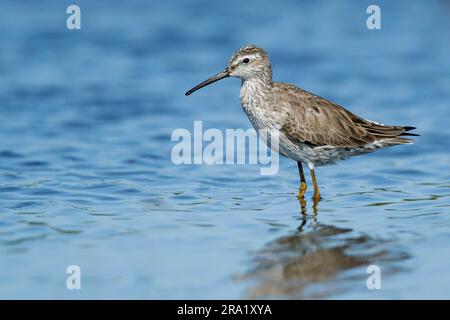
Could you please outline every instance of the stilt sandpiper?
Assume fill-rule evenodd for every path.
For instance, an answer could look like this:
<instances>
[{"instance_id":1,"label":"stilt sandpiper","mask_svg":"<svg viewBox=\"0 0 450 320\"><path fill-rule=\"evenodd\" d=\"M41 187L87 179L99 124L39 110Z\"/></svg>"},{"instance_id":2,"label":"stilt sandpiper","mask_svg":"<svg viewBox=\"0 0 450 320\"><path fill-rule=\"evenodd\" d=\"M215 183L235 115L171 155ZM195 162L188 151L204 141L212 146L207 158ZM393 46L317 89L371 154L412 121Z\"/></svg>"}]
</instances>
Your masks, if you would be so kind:
<instances>
[{"instance_id":1,"label":"stilt sandpiper","mask_svg":"<svg viewBox=\"0 0 450 320\"><path fill-rule=\"evenodd\" d=\"M297 162L300 179L298 198L303 199L307 186L303 170L302 163L306 163L310 170L314 191L313 199L315 204L320 200L320 194L314 170L316 166L328 165L350 157L371 152L384 147L411 143L414 141L403 136L418 136L408 132L416 128L409 126L399 126L385 125L359 117L337 104L287 83L276 82L272 81L272 68L268 55L264 50L253 45L248 45L241 48L234 53L225 69L186 92L186 96L205 86L227 77L236 77L242 80L240 95L241 104L255 129L274 129L279 131L279 153Z\"/></svg>"}]
</instances>

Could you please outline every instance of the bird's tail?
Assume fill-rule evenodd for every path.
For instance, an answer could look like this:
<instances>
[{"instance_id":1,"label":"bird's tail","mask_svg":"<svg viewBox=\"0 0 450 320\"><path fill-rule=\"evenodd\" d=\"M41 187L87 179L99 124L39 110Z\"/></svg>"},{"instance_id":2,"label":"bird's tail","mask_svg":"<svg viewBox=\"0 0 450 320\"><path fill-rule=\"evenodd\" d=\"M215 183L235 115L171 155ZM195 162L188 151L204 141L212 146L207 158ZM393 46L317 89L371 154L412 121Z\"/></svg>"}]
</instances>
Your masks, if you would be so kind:
<instances>
[{"instance_id":1,"label":"bird's tail","mask_svg":"<svg viewBox=\"0 0 450 320\"><path fill-rule=\"evenodd\" d=\"M411 144L415 141L410 138L405 138L405 136L411 137L414 136L419 136L418 134L409 132L417 128L410 126L386 126L380 125L371 128L370 132L375 136L378 141L382 142L383 146L387 146L403 144Z\"/></svg>"},{"instance_id":2,"label":"bird's tail","mask_svg":"<svg viewBox=\"0 0 450 320\"><path fill-rule=\"evenodd\" d=\"M407 126L403 126L405 127L401 127L405 130L399 135L402 136L419 136L419 134L411 133L407 131L411 131L416 129L416 127L408 126Z\"/></svg>"}]
</instances>

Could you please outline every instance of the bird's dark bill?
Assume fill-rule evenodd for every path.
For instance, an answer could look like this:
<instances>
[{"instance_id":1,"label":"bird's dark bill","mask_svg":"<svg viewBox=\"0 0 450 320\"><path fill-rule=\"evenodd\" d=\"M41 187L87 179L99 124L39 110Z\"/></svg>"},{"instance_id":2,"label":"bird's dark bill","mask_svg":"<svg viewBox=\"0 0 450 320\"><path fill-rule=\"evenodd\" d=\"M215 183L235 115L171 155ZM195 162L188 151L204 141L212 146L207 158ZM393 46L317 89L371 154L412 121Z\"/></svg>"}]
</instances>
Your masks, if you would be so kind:
<instances>
[{"instance_id":1,"label":"bird's dark bill","mask_svg":"<svg viewBox=\"0 0 450 320\"><path fill-rule=\"evenodd\" d=\"M186 96L191 94L196 91L208 85L227 77L229 77L229 74L228 69L226 69L222 71L208 79L202 82L185 93Z\"/></svg>"}]
</instances>

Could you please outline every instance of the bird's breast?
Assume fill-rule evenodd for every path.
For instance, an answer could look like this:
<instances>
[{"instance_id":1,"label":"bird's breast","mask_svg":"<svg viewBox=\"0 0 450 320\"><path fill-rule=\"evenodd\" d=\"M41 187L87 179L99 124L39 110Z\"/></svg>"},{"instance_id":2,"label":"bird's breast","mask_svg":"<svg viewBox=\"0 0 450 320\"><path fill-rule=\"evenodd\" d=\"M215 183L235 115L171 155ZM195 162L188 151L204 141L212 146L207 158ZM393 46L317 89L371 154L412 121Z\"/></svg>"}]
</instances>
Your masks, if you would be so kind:
<instances>
[{"instance_id":1,"label":"bird's breast","mask_svg":"<svg viewBox=\"0 0 450 320\"><path fill-rule=\"evenodd\" d=\"M282 115L274 109L274 107L268 94L259 88L257 83L249 81L244 81L241 87L240 98L242 106L252 124L256 130L267 129L269 130L274 129L279 130L282 126Z\"/></svg>"}]
</instances>

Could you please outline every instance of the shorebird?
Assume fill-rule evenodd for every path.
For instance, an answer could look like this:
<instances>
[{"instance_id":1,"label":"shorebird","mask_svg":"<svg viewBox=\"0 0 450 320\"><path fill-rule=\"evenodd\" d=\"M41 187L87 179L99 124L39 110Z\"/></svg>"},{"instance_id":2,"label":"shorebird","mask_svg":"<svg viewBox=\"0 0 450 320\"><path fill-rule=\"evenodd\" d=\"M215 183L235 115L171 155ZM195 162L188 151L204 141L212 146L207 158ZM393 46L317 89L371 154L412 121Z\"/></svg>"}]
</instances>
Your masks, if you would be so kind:
<instances>
[{"instance_id":1,"label":"shorebird","mask_svg":"<svg viewBox=\"0 0 450 320\"><path fill-rule=\"evenodd\" d=\"M416 127L386 125L364 119L352 113L339 105L319 96L287 83L277 82L272 81L272 69L268 54L262 49L253 45L246 45L235 52L231 57L225 69L186 92L185 95L189 95L201 88L227 77L236 77L241 79L240 99L244 110L255 129L272 129L279 130L279 153L297 162L300 179L300 184L297 198L303 199L307 186L302 164L307 164L310 170L314 191L313 199L316 204L321 198L314 170L315 167L333 164L337 161L346 159L353 156L369 153L381 148L397 145L410 144L414 141L403 136L418 136L409 132Z\"/></svg>"}]
</instances>

